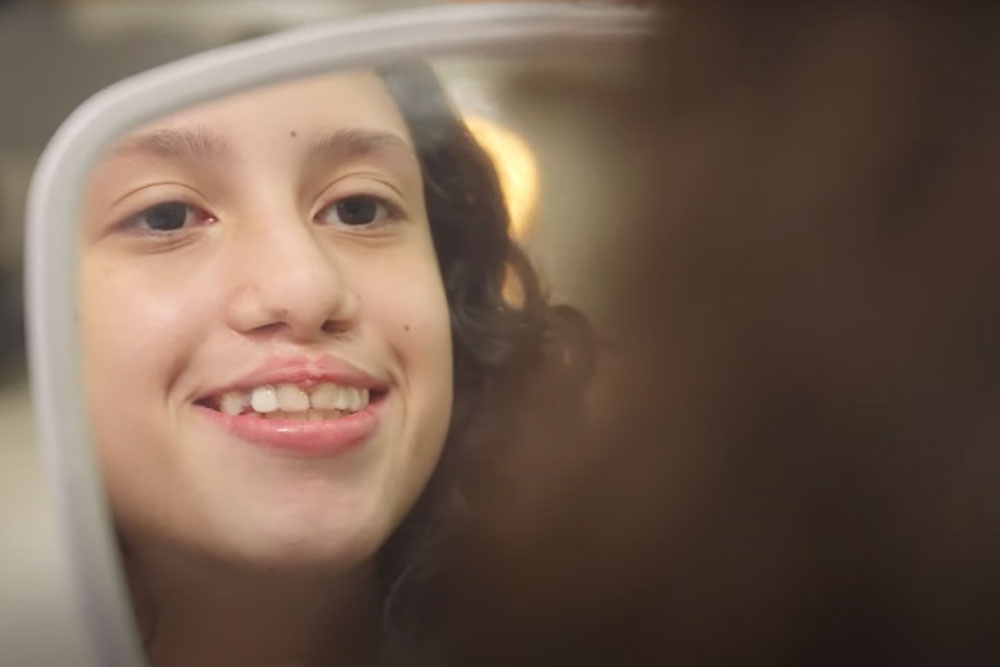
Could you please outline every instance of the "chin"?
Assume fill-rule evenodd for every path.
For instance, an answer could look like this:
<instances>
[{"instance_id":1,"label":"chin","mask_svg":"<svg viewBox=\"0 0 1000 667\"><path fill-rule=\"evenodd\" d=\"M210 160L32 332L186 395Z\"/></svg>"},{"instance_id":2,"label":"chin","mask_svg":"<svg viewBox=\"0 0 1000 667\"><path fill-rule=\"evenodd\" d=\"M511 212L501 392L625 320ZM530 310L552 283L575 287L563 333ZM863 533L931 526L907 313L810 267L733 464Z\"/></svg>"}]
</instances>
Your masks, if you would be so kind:
<instances>
[{"instance_id":1,"label":"chin","mask_svg":"<svg viewBox=\"0 0 1000 667\"><path fill-rule=\"evenodd\" d=\"M250 527L227 548L223 547L218 555L224 560L231 559L251 568L263 567L271 570L345 572L362 566L371 560L388 537L388 531L380 529L377 523L369 524L341 525L330 527L311 525L287 525Z\"/></svg>"}]
</instances>

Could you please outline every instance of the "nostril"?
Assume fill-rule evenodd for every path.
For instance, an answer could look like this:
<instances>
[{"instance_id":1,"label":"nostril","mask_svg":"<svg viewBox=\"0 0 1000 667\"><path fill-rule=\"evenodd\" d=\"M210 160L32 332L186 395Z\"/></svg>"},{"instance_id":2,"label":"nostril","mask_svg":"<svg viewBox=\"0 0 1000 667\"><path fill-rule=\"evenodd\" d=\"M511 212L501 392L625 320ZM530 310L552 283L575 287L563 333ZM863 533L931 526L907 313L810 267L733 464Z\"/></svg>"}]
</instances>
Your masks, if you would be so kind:
<instances>
[{"instance_id":1,"label":"nostril","mask_svg":"<svg viewBox=\"0 0 1000 667\"><path fill-rule=\"evenodd\" d=\"M321 327L322 331L327 334L335 334L342 333L346 328L344 323L333 320L326 320Z\"/></svg>"}]
</instances>

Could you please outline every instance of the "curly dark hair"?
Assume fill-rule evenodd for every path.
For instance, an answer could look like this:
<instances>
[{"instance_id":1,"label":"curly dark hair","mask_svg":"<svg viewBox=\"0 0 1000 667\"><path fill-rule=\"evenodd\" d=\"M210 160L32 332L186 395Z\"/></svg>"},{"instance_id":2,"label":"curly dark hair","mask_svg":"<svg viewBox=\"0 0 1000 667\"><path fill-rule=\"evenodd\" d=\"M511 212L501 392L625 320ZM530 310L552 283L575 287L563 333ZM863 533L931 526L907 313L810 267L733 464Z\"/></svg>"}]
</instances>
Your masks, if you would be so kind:
<instances>
[{"instance_id":1,"label":"curly dark hair","mask_svg":"<svg viewBox=\"0 0 1000 667\"><path fill-rule=\"evenodd\" d=\"M585 317L573 307L550 303L525 252L511 236L508 211L493 163L465 125L431 68L422 62L384 66L377 71L400 108L416 146L422 172L427 213L449 307L453 337L454 397L453 416L441 461L416 506L377 556L377 566L382 587L386 663L415 664L415 644L442 630L434 624L443 616L446 603L434 577L443 567L446 536L461 524L459 516L469 500L469 489L502 445L516 436L518 419L526 402L551 402L563 411L578 413L584 388L593 371L595 355L591 329ZM517 299L506 298L504 289L513 284Z\"/></svg>"}]
</instances>

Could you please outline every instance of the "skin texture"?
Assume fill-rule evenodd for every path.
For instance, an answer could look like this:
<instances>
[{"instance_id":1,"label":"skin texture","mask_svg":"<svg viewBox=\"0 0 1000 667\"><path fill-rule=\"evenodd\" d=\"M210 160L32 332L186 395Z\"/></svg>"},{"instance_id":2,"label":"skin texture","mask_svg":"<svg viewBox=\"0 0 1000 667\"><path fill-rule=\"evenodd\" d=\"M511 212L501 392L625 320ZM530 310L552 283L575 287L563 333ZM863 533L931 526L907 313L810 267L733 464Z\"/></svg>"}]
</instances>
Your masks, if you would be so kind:
<instances>
[{"instance_id":1,"label":"skin texture","mask_svg":"<svg viewBox=\"0 0 1000 667\"><path fill-rule=\"evenodd\" d=\"M226 647L226 631L242 646L258 627L258 645L273 637L271 659L321 659L323 651L301 635L311 630L298 616L321 617L328 636L340 605L352 606L366 594L370 559L419 496L441 452L452 409L452 362L449 317L424 204L420 167L403 117L375 74L353 72L297 81L229 97L140 128L111 152L95 171L84 217L80 299L88 401L109 497L126 549L140 619L151 608L162 663L202 664L183 645L214 625L219 655L237 664L254 664ZM389 386L376 431L359 447L323 457L303 457L247 443L205 417L194 401L241 379L275 355L313 359L330 354ZM152 234L135 215L172 200L191 204L189 225L179 232ZM346 225L331 204L361 194L384 201L371 225ZM182 150L162 137L192 132L197 140ZM362 150L344 150L344 133L369 138ZM249 654L266 661L269 652L259 645ZM307 653L289 656L288 645ZM281 609L272 619L263 607Z\"/></svg>"}]
</instances>

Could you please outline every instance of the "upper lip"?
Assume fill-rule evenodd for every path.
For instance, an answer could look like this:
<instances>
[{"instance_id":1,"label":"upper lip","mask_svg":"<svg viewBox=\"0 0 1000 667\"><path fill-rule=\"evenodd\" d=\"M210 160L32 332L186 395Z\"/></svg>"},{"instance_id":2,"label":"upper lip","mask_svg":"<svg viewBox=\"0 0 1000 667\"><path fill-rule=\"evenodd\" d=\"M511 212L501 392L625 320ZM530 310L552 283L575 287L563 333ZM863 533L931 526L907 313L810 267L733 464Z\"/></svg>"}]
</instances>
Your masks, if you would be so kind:
<instances>
[{"instance_id":1,"label":"upper lip","mask_svg":"<svg viewBox=\"0 0 1000 667\"><path fill-rule=\"evenodd\" d=\"M203 397L217 396L228 391L247 390L264 385L286 383L307 386L327 382L345 386L367 389L372 392L381 392L387 390L388 383L365 371L352 363L333 355L320 356L272 356L246 375L236 380L214 388L205 393Z\"/></svg>"}]
</instances>

